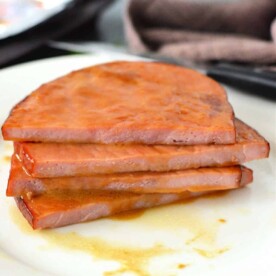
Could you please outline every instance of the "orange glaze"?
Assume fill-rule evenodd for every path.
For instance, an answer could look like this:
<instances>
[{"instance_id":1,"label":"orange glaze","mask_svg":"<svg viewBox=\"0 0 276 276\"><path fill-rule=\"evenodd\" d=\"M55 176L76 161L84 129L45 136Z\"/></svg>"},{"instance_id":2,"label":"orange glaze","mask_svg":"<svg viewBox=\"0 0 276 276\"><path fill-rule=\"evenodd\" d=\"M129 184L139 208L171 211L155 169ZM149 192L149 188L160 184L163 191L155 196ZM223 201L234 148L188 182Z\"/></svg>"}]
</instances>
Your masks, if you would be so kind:
<instances>
[{"instance_id":1,"label":"orange glaze","mask_svg":"<svg viewBox=\"0 0 276 276\"><path fill-rule=\"evenodd\" d=\"M122 221L135 219L140 217L145 213L146 209L140 209L136 210L128 211L121 213L120 213L109 218L115 220L120 220Z\"/></svg>"},{"instance_id":2,"label":"orange glaze","mask_svg":"<svg viewBox=\"0 0 276 276\"><path fill-rule=\"evenodd\" d=\"M117 214L121 212L152 207L162 205L200 195L205 193L196 193L186 192L178 194L138 194L117 192L95 191L86 192L80 191L74 193L64 192L58 193L49 193L30 198L26 195L15 199L20 210L25 217L34 229L45 228L53 228L62 226L96 219Z\"/></svg>"},{"instance_id":3,"label":"orange glaze","mask_svg":"<svg viewBox=\"0 0 276 276\"><path fill-rule=\"evenodd\" d=\"M90 67L76 71L43 85L31 94L24 100L15 106L2 128L3 137L7 140L22 141L101 143L127 143L132 142L150 144L181 144L185 145L198 144L227 144L235 142L235 132L233 120L233 112L223 88L213 80L195 71L171 65L151 62L129 62L119 61Z\"/></svg>"}]
</instances>

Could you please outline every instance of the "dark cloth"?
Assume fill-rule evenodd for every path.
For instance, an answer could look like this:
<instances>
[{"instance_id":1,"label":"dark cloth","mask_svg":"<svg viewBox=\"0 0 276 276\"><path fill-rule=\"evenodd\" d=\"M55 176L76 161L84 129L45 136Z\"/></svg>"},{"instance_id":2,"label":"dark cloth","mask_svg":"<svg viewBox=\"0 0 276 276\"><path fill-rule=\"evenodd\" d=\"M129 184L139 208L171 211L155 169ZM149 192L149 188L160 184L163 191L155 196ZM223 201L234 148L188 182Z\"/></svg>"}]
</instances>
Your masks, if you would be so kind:
<instances>
[{"instance_id":1,"label":"dark cloth","mask_svg":"<svg viewBox=\"0 0 276 276\"><path fill-rule=\"evenodd\" d=\"M212 2L189 0L130 0L127 6L125 17L125 25L126 37L131 51L138 53L151 51L183 60L201 61L203 62L207 61L220 60L262 64L269 64L276 63L276 0L247 0L227 2Z\"/></svg>"}]
</instances>

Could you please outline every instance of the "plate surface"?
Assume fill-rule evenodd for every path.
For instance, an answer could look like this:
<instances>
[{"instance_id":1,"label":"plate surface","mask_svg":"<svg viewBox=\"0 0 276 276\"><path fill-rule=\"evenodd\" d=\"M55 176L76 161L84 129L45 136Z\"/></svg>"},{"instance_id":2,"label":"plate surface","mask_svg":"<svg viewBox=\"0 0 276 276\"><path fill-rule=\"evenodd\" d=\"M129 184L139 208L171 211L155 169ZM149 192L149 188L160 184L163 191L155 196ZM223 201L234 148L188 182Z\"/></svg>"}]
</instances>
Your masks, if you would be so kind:
<instances>
[{"instance_id":1,"label":"plate surface","mask_svg":"<svg viewBox=\"0 0 276 276\"><path fill-rule=\"evenodd\" d=\"M248 187L237 191L222 193L216 196L211 196L136 213L45 231L33 231L19 213L12 198L4 197L9 171L10 156L12 152L12 143L0 141L0 261L1 275L8 275L12 268L13 275L215 275L250 275L250 273L268 275L276 274L276 112L276 107L274 103L226 88L237 117L254 127L270 142L271 150L270 158L252 162L248 166L254 170L254 183ZM41 84L76 69L98 63L115 60L134 60L138 58L126 55L105 53L97 55L64 57L38 61L9 68L0 72L0 124L2 125L10 110L14 105Z\"/></svg>"}]
</instances>

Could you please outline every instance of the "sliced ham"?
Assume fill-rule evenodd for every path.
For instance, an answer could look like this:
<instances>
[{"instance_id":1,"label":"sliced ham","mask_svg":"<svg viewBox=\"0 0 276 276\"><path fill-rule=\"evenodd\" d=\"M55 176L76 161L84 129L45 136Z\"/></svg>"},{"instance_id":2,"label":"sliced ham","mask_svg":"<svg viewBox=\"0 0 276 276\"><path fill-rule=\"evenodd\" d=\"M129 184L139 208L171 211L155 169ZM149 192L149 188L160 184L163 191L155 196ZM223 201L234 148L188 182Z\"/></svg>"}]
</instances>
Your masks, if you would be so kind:
<instances>
[{"instance_id":1,"label":"sliced ham","mask_svg":"<svg viewBox=\"0 0 276 276\"><path fill-rule=\"evenodd\" d=\"M12 161L7 190L7 196L14 196L19 209L34 229L52 228L92 220L126 211L163 205L216 191L240 188L252 182L253 178L253 171L239 164L252 160L267 157L269 153L269 144L256 131L237 119L234 124L234 113L223 88L213 80L192 70L165 64L148 62L112 62L79 70L43 85L14 107L2 128L3 139L14 141L15 151Z\"/></svg>"},{"instance_id":2,"label":"sliced ham","mask_svg":"<svg viewBox=\"0 0 276 276\"><path fill-rule=\"evenodd\" d=\"M30 175L41 178L53 177L76 176L85 176L95 174L106 174L122 172L145 171L164 171L181 170L193 168L219 166L230 166L244 163L253 160L267 157L269 153L269 145L266 140L262 137L253 129L236 118L235 122L236 128L236 143L232 145L197 145L191 146L133 145L110 145L88 144L26 143L15 143L15 150Z\"/></svg>"},{"instance_id":3,"label":"sliced ham","mask_svg":"<svg viewBox=\"0 0 276 276\"><path fill-rule=\"evenodd\" d=\"M204 194L205 193L195 193L187 192L179 194L140 194L113 192L92 191L91 193L85 192L76 193L46 194L32 198L28 198L27 196L15 198L17 204L20 210L31 226L35 229L53 228L77 223L94 220L103 217L109 216L126 211L157 206L166 204L190 198L196 196Z\"/></svg>"},{"instance_id":4,"label":"sliced ham","mask_svg":"<svg viewBox=\"0 0 276 276\"><path fill-rule=\"evenodd\" d=\"M14 108L2 128L4 140L24 141L63 142L86 143L129 143L194 145L195 144L228 144L235 143L235 132L233 120L233 111L228 101L224 89L216 82L209 78L194 71L171 65L149 62L126 62L122 61L98 65L76 71L43 85L18 104Z\"/></svg>"},{"instance_id":5,"label":"sliced ham","mask_svg":"<svg viewBox=\"0 0 276 276\"><path fill-rule=\"evenodd\" d=\"M26 174L17 158L13 157L12 162L12 166L8 183L7 192L7 196L20 196L24 194L31 196L44 193L58 193L71 191L73 192L94 190L117 191L139 193L180 193L186 191L196 192L207 191L231 189L238 188L252 182L253 176L251 170L243 166L212 168L206 168L194 169L172 172L143 172L119 174L101 175L75 177L53 178L34 178Z\"/></svg>"}]
</instances>

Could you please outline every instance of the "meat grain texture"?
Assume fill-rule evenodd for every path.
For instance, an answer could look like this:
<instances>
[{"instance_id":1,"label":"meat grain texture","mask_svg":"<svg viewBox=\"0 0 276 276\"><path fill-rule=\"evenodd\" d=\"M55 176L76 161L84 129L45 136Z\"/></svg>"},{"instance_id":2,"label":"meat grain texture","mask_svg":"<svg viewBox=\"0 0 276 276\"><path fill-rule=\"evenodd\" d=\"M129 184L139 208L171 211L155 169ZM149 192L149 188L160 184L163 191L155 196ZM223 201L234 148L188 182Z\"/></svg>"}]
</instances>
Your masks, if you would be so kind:
<instances>
[{"instance_id":1,"label":"meat grain texture","mask_svg":"<svg viewBox=\"0 0 276 276\"><path fill-rule=\"evenodd\" d=\"M77 144L41 143L31 143L19 142L15 143L15 151L27 171L33 177L44 178L73 176L85 176L97 174L104 174L121 173L142 171L147 172L152 171L163 172L198 168L203 167L216 167L237 165L257 159L266 158L269 153L269 146L266 140L253 129L238 119L235 119L236 133L236 143L227 145L191 145L191 146L143 145L134 144L126 145Z\"/></svg>"},{"instance_id":2,"label":"meat grain texture","mask_svg":"<svg viewBox=\"0 0 276 276\"><path fill-rule=\"evenodd\" d=\"M23 194L36 195L45 193L66 192L70 191L73 193L80 190L85 191L101 190L122 192L145 193L179 193L187 191L196 192L221 190L239 188L251 182L253 177L251 170L242 166L207 168L191 169L168 172L138 172L119 174L99 175L66 177L60 178L35 178L28 175L17 158L13 155L11 168L7 191L7 196L19 196Z\"/></svg>"}]
</instances>

